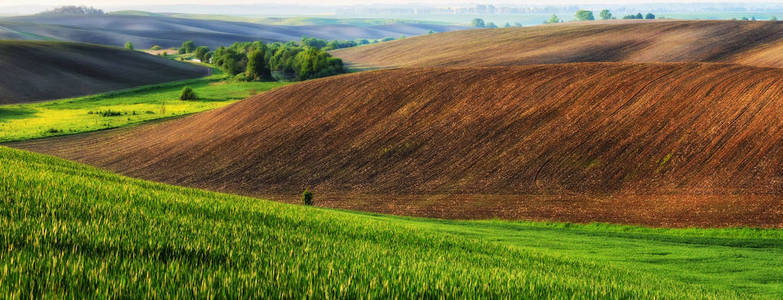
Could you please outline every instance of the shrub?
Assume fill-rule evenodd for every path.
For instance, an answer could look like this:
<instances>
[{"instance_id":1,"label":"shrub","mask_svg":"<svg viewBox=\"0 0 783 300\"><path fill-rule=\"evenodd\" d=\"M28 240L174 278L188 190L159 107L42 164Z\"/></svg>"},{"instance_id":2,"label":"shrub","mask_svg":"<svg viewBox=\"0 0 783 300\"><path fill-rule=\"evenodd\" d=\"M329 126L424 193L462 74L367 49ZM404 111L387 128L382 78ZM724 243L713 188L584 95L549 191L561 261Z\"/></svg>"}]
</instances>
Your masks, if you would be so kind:
<instances>
[{"instance_id":1,"label":"shrub","mask_svg":"<svg viewBox=\"0 0 783 300\"><path fill-rule=\"evenodd\" d=\"M198 98L196 94L192 88L188 86L187 86L183 88L180 95L180 100L197 100Z\"/></svg>"},{"instance_id":2,"label":"shrub","mask_svg":"<svg viewBox=\"0 0 783 300\"><path fill-rule=\"evenodd\" d=\"M153 45L151 48L151 50L161 50L162 48L158 45Z\"/></svg>"},{"instance_id":3,"label":"shrub","mask_svg":"<svg viewBox=\"0 0 783 300\"><path fill-rule=\"evenodd\" d=\"M308 190L310 189L305 189L305 190L302 194L302 199L304 204L310 206L314 205L313 204L313 194Z\"/></svg>"},{"instance_id":4,"label":"shrub","mask_svg":"<svg viewBox=\"0 0 783 300\"><path fill-rule=\"evenodd\" d=\"M191 40L189 40L184 42L183 42L180 48L180 54L189 53L193 53L191 52L195 51L196 47L195 43Z\"/></svg>"},{"instance_id":5,"label":"shrub","mask_svg":"<svg viewBox=\"0 0 783 300\"><path fill-rule=\"evenodd\" d=\"M133 44L129 41L127 42L126 42L124 47L129 50L134 50L134 48Z\"/></svg>"},{"instance_id":6,"label":"shrub","mask_svg":"<svg viewBox=\"0 0 783 300\"><path fill-rule=\"evenodd\" d=\"M608 20L612 19L612 13L607 9L605 9L601 11L599 15L602 20Z\"/></svg>"},{"instance_id":7,"label":"shrub","mask_svg":"<svg viewBox=\"0 0 783 300\"><path fill-rule=\"evenodd\" d=\"M121 116L122 114L122 112L118 111L114 111L110 109L103 111L99 111L96 113L100 115L103 117L110 117Z\"/></svg>"},{"instance_id":8,"label":"shrub","mask_svg":"<svg viewBox=\"0 0 783 300\"><path fill-rule=\"evenodd\" d=\"M591 21L595 19L592 11L586 10L580 10L576 12L575 16L577 20L582 21Z\"/></svg>"}]
</instances>

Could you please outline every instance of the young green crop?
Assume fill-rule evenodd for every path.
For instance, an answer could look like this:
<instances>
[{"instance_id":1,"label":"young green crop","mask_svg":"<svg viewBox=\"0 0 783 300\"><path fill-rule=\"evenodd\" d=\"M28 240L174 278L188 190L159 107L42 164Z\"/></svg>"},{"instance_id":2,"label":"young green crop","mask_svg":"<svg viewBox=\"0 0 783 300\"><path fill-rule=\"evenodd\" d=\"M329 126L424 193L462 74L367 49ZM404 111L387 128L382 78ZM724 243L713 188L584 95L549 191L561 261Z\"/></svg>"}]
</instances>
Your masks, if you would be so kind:
<instances>
[{"instance_id":1,"label":"young green crop","mask_svg":"<svg viewBox=\"0 0 783 300\"><path fill-rule=\"evenodd\" d=\"M180 116L212 109L227 105L248 97L256 93L265 91L288 84L283 82L241 82L225 80L223 75L218 74L202 78L140 87L131 89L76 98L43 102L0 106L0 142L16 141L51 136L78 133L125 126L152 120ZM184 86L191 86L198 95L199 99L185 101L179 100L180 93ZM113 113L106 114L107 110Z\"/></svg>"},{"instance_id":2,"label":"young green crop","mask_svg":"<svg viewBox=\"0 0 783 300\"><path fill-rule=\"evenodd\" d=\"M783 233L779 230L723 229L656 229L598 224L584 225L490 221L452 221L397 217L357 213L286 204L136 180L56 158L0 147L0 278L0 293L6 298L74 297L129 298L173 297L250 298L708 298L778 298L783 296L782 281Z\"/></svg>"}]
</instances>

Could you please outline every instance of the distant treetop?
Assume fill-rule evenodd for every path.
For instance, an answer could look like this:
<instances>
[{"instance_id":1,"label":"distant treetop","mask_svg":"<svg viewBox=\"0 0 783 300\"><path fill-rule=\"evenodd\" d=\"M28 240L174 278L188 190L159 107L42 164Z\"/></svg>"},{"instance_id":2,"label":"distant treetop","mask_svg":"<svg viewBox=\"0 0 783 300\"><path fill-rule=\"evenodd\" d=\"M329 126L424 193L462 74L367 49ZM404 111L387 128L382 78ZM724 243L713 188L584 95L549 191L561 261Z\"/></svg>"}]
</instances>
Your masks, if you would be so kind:
<instances>
[{"instance_id":1,"label":"distant treetop","mask_svg":"<svg viewBox=\"0 0 783 300\"><path fill-rule=\"evenodd\" d=\"M484 28L486 25L484 20L480 18L476 18L471 21L471 26L473 27L480 28Z\"/></svg>"},{"instance_id":2,"label":"distant treetop","mask_svg":"<svg viewBox=\"0 0 783 300\"><path fill-rule=\"evenodd\" d=\"M51 16L96 16L103 15L106 13L102 10L91 7L81 6L62 6L54 9L42 12L36 15Z\"/></svg>"}]
</instances>

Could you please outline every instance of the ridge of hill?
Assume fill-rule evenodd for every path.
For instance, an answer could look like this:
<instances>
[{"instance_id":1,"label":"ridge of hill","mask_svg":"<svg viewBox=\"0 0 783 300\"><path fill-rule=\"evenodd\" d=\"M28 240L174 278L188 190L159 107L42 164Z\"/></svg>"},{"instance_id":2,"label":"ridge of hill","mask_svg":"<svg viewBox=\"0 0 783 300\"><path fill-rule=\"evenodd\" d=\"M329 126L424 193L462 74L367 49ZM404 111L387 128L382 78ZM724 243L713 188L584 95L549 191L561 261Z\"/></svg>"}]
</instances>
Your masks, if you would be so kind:
<instances>
[{"instance_id":1,"label":"ridge of hill","mask_svg":"<svg viewBox=\"0 0 783 300\"><path fill-rule=\"evenodd\" d=\"M634 21L619 20L572 23L518 28L464 30L409 38L397 41L364 47L336 50L331 53L356 67L421 67L444 66L497 66L564 63L575 62L713 62L738 63L766 67L783 67L783 56L779 50L783 48L783 22L711 21Z\"/></svg>"},{"instance_id":2,"label":"ridge of hill","mask_svg":"<svg viewBox=\"0 0 783 300\"><path fill-rule=\"evenodd\" d=\"M96 16L29 16L0 19L0 38L37 40L46 39L121 46L128 40L141 50L157 45L165 48L176 47L186 40L192 40L198 45L205 45L213 48L232 44L236 42L261 40L266 42L299 40L304 36L333 40L378 39L388 37L397 38L403 35L408 36L425 34L432 30L438 32L457 30L464 27L450 25L397 23L366 26L343 24L304 25L300 26L270 25L242 22L181 18L162 15L145 15L138 13L134 15L111 14Z\"/></svg>"}]
</instances>

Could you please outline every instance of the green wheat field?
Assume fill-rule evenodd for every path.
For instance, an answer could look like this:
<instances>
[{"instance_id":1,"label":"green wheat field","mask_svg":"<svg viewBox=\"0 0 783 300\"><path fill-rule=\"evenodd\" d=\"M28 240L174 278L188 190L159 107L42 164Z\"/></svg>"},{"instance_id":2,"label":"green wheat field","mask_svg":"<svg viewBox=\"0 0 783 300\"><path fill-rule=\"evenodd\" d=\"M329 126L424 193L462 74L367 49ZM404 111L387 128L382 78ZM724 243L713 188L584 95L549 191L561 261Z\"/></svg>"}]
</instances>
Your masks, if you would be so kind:
<instances>
[{"instance_id":1,"label":"green wheat field","mask_svg":"<svg viewBox=\"0 0 783 300\"><path fill-rule=\"evenodd\" d=\"M488 221L453 221L386 216L301 206L172 186L128 178L69 161L0 146L0 266L0 294L9 299L52 298L158 298L162 297L203 298L486 298L608 298L613 299L728 298L747 299L752 294L771 299L783 297L783 260L783 231L750 229L657 229L615 225Z\"/></svg>"}]
</instances>

